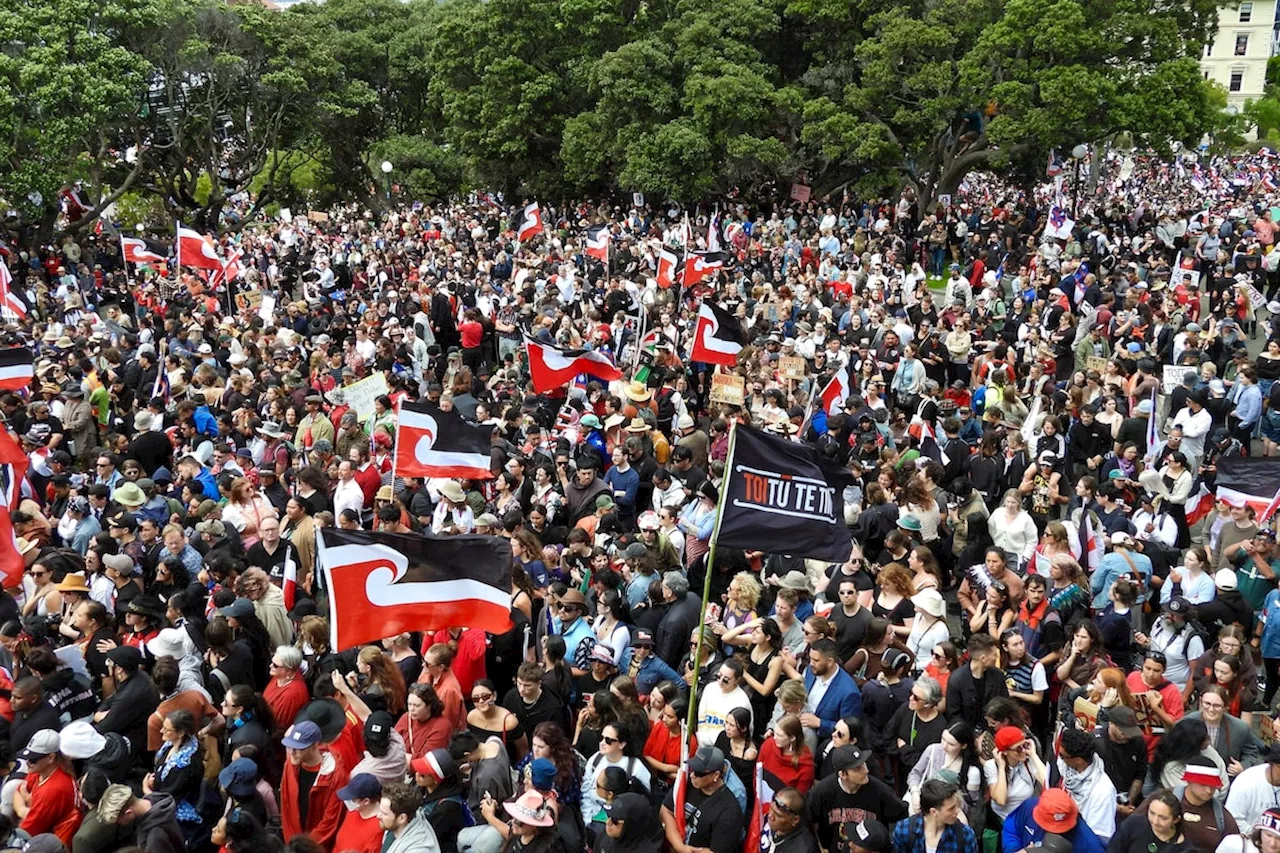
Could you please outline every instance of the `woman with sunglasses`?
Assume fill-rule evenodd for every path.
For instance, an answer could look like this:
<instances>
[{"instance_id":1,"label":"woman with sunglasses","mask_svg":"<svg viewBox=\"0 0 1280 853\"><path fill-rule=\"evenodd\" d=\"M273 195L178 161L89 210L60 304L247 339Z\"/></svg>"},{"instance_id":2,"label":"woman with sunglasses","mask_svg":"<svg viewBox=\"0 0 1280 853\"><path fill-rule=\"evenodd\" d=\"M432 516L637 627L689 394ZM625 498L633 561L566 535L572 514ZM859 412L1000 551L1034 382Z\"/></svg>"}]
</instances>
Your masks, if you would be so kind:
<instances>
[{"instance_id":1,"label":"woman with sunglasses","mask_svg":"<svg viewBox=\"0 0 1280 853\"><path fill-rule=\"evenodd\" d=\"M478 679L473 683L470 697L474 706L466 716L467 728L482 742L491 737L497 737L506 747L513 764L519 761L528 750L527 737L517 717L505 708L497 704L496 688L492 682L486 679Z\"/></svg>"},{"instance_id":2,"label":"woman with sunglasses","mask_svg":"<svg viewBox=\"0 0 1280 853\"><path fill-rule=\"evenodd\" d=\"M749 722L751 711L750 699L742 684L744 665L740 660L730 659L723 662L718 669L716 679L704 688L699 701L696 728L696 735L701 746L713 746L725 726L725 721L731 711L739 707L747 712ZM750 738L751 731L749 723L743 736Z\"/></svg>"},{"instance_id":3,"label":"woman with sunglasses","mask_svg":"<svg viewBox=\"0 0 1280 853\"><path fill-rule=\"evenodd\" d=\"M587 760L581 788L582 798L581 814L588 827L588 834L593 834L592 829L600 832L603 828L604 805L613 795L627 790L626 779L635 778L648 789L651 784L651 775L644 761L626 755L626 734L618 723L610 723L603 728L599 744L599 750ZM611 790L613 785L605 786L603 776L611 769L622 772L625 776L622 790ZM598 826L591 826L599 818Z\"/></svg>"},{"instance_id":4,"label":"woman with sunglasses","mask_svg":"<svg viewBox=\"0 0 1280 853\"><path fill-rule=\"evenodd\" d=\"M927 676L921 676L912 686L906 705L898 709L885 728L885 737L896 744L901 768L911 768L917 763L925 748L940 741L948 722L939 708L943 697L937 682Z\"/></svg>"},{"instance_id":5,"label":"woman with sunglasses","mask_svg":"<svg viewBox=\"0 0 1280 853\"><path fill-rule=\"evenodd\" d=\"M965 624L970 635L977 633L986 633L995 640L1011 627L1016 617L1016 612L1010 598L1008 585L998 579L987 585L985 596Z\"/></svg>"},{"instance_id":6,"label":"woman with sunglasses","mask_svg":"<svg viewBox=\"0 0 1280 853\"><path fill-rule=\"evenodd\" d=\"M1037 785L1042 790L1048 786L1048 768L1038 754L1035 739L1027 737L1023 729L1013 726L1004 726L995 733L993 757L984 762L983 770L992 809L1001 820L1005 819L1027 800L1036 795Z\"/></svg>"}]
</instances>

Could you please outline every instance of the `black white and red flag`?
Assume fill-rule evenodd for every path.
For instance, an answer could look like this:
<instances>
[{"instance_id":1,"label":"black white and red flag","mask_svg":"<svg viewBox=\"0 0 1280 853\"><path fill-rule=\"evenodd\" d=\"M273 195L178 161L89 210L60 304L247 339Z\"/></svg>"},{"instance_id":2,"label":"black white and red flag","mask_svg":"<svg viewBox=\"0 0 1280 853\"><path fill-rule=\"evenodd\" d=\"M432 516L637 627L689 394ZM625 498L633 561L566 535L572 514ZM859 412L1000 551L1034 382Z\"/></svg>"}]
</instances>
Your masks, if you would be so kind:
<instances>
[{"instance_id":1,"label":"black white and red flag","mask_svg":"<svg viewBox=\"0 0 1280 853\"><path fill-rule=\"evenodd\" d=\"M586 234L585 254L600 261L604 265L608 266L611 234L608 226L600 226L589 229Z\"/></svg>"},{"instance_id":2,"label":"black white and red flag","mask_svg":"<svg viewBox=\"0 0 1280 853\"><path fill-rule=\"evenodd\" d=\"M123 260L129 263L148 265L157 265L166 263L169 255L169 245L164 242L142 238L120 236Z\"/></svg>"},{"instance_id":3,"label":"black white and red flag","mask_svg":"<svg viewBox=\"0 0 1280 853\"><path fill-rule=\"evenodd\" d=\"M621 372L610 358L602 352L587 350L563 350L551 345L526 339L526 345L532 383L535 393L543 393L556 390L575 379L578 375L587 374L608 383L621 378Z\"/></svg>"},{"instance_id":4,"label":"black white and red flag","mask_svg":"<svg viewBox=\"0 0 1280 853\"><path fill-rule=\"evenodd\" d=\"M422 478L460 478L483 479L492 477L490 455L492 426L473 426L455 411L446 412L429 402L403 401L400 406L395 443L394 476Z\"/></svg>"},{"instance_id":5,"label":"black white and red flag","mask_svg":"<svg viewBox=\"0 0 1280 853\"><path fill-rule=\"evenodd\" d=\"M30 384L34 377L34 357L32 351L24 347L0 348L0 389L4 390L17 391L24 389Z\"/></svg>"},{"instance_id":6,"label":"black white and red flag","mask_svg":"<svg viewBox=\"0 0 1280 853\"><path fill-rule=\"evenodd\" d=\"M736 366L738 354L749 340L747 334L739 321L726 310L708 301L703 301L699 309L695 327L694 339L690 357L693 361L722 365L728 367Z\"/></svg>"},{"instance_id":7,"label":"black white and red flag","mask_svg":"<svg viewBox=\"0 0 1280 853\"><path fill-rule=\"evenodd\" d=\"M503 538L473 535L445 537L385 533L331 528L317 532L318 562L330 594L332 649L339 651L407 632L425 632L465 626L500 635L510 629L512 558L510 544Z\"/></svg>"}]
</instances>

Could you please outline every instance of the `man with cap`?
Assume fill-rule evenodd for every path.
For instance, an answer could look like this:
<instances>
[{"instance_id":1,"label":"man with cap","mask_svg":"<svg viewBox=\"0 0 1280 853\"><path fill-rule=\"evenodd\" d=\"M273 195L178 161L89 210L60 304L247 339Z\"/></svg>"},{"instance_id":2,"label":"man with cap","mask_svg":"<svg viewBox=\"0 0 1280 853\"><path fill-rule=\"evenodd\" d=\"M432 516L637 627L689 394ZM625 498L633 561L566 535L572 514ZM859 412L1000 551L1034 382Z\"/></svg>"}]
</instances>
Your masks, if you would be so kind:
<instances>
[{"instance_id":1,"label":"man with cap","mask_svg":"<svg viewBox=\"0 0 1280 853\"><path fill-rule=\"evenodd\" d=\"M74 779L61 765L59 756L60 740L58 732L52 729L44 729L35 733L18 757L26 762L26 777L24 782L14 790L14 812L21 822L18 828L32 836L51 832L69 847L81 821L81 815L77 805Z\"/></svg>"},{"instance_id":2,"label":"man with cap","mask_svg":"<svg viewBox=\"0 0 1280 853\"><path fill-rule=\"evenodd\" d=\"M260 489L262 494L276 511L278 517L283 518L290 495L281 484L274 466L268 464L259 466L257 470Z\"/></svg>"},{"instance_id":3,"label":"man with cap","mask_svg":"<svg viewBox=\"0 0 1280 853\"><path fill-rule=\"evenodd\" d=\"M893 853L977 853L978 845L974 831L959 819L964 804L958 785L939 779L930 779L920 787L920 813L897 823L892 838ZM846 823L843 834L850 844L866 850L885 849L873 844L865 823L853 824Z\"/></svg>"},{"instance_id":4,"label":"man with cap","mask_svg":"<svg viewBox=\"0 0 1280 853\"><path fill-rule=\"evenodd\" d=\"M1213 427L1213 416L1206 406L1209 398L1206 388L1196 388L1188 393L1186 406L1180 410L1176 410L1170 426L1180 428L1182 437L1181 449L1188 458L1188 468L1196 473L1205 455L1205 443Z\"/></svg>"},{"instance_id":5,"label":"man with cap","mask_svg":"<svg viewBox=\"0 0 1280 853\"><path fill-rule=\"evenodd\" d=\"M152 476L160 467L171 467L173 460L173 443L165 434L154 429L156 416L146 408L136 414L133 419L134 435L126 447L124 457L136 460L142 467L148 476Z\"/></svg>"},{"instance_id":6,"label":"man with cap","mask_svg":"<svg viewBox=\"0 0 1280 853\"><path fill-rule=\"evenodd\" d=\"M321 729L315 722L305 720L288 727L282 740L287 756L280 788L280 812L283 834L287 839L303 833L327 849L332 849L345 808L338 793L348 776L348 769L337 752L321 749Z\"/></svg>"},{"instance_id":7,"label":"man with cap","mask_svg":"<svg viewBox=\"0 0 1280 853\"><path fill-rule=\"evenodd\" d=\"M337 834L334 849L338 851L351 851L355 853L380 853L384 834L378 819L378 813L382 792L382 783L370 773L360 773L352 776L347 785L337 791L337 798L347 804L348 809Z\"/></svg>"},{"instance_id":8,"label":"man with cap","mask_svg":"<svg viewBox=\"0 0 1280 853\"><path fill-rule=\"evenodd\" d=\"M1118 793L1117 814L1123 818L1134 812L1134 805L1142 799L1141 793L1147 770L1147 751L1142 730L1138 725L1135 710L1120 703L1107 708L1109 718L1105 723L1100 721L1094 733L1095 749L1103 761L1104 769Z\"/></svg>"},{"instance_id":9,"label":"man with cap","mask_svg":"<svg viewBox=\"0 0 1280 853\"><path fill-rule=\"evenodd\" d=\"M851 820L878 821L887 825L901 820L908 815L907 805L888 785L878 778L871 777L867 764L871 752L851 746L839 746L831 754L833 774L822 779L811 789L806 799L805 816L818 839L820 846L829 853L835 853L843 824Z\"/></svg>"},{"instance_id":10,"label":"man with cap","mask_svg":"<svg viewBox=\"0 0 1280 853\"><path fill-rule=\"evenodd\" d=\"M104 700L93 717L94 726L102 733L115 732L128 738L135 757L142 755L146 747L147 737L147 721L160 704L159 693L150 675L142 670L143 656L141 650L132 646L120 646L107 653L107 675L114 685L114 692Z\"/></svg>"},{"instance_id":11,"label":"man with cap","mask_svg":"<svg viewBox=\"0 0 1280 853\"><path fill-rule=\"evenodd\" d=\"M112 784L103 792L97 807L97 819L106 826L125 826L134 828L136 846L148 853L183 853L187 849L181 829L176 816L176 803L172 795L156 792L139 798L129 786L122 784Z\"/></svg>"},{"instance_id":12,"label":"man with cap","mask_svg":"<svg viewBox=\"0 0 1280 853\"><path fill-rule=\"evenodd\" d=\"M93 514L87 497L78 495L68 498L64 514L58 525L58 532L64 542L83 557L94 537L102 531L101 524Z\"/></svg>"},{"instance_id":13,"label":"man with cap","mask_svg":"<svg viewBox=\"0 0 1280 853\"><path fill-rule=\"evenodd\" d=\"M700 747L688 761L683 814L677 814L673 789L667 793L660 810L660 818L668 845L677 853L738 853L745 828L745 818L736 798L725 785L725 774L731 771L723 753L718 747Z\"/></svg>"},{"instance_id":14,"label":"man with cap","mask_svg":"<svg viewBox=\"0 0 1280 853\"><path fill-rule=\"evenodd\" d=\"M598 853L644 853L661 848L662 834L654 819L652 808L647 798L642 794L626 792L615 796L612 801L602 806L607 818L603 835L598 838Z\"/></svg>"},{"instance_id":15,"label":"man with cap","mask_svg":"<svg viewBox=\"0 0 1280 853\"><path fill-rule=\"evenodd\" d=\"M1126 678L1127 686L1134 697L1141 695L1148 710L1150 725L1155 729L1162 728L1166 730L1182 718L1185 712L1182 687L1167 678L1167 654L1153 647L1145 651L1139 671L1129 673ZM1146 733L1149 759L1160 737L1160 733Z\"/></svg>"},{"instance_id":16,"label":"man with cap","mask_svg":"<svg viewBox=\"0 0 1280 853\"><path fill-rule=\"evenodd\" d=\"M1190 622L1191 604L1181 596L1175 596L1163 605L1164 612L1156 621L1149 635L1135 631L1134 640L1140 647L1160 653L1163 677L1174 685L1180 695L1190 677L1190 662L1198 660L1205 650L1204 642L1197 630ZM1179 697L1178 708L1181 717L1181 702ZM1146 688L1139 688L1139 692L1146 692ZM1132 677L1136 674L1130 673L1132 690Z\"/></svg>"},{"instance_id":17,"label":"man with cap","mask_svg":"<svg viewBox=\"0 0 1280 853\"><path fill-rule=\"evenodd\" d=\"M1080 813L1076 803L1066 790L1059 788L1046 788L1039 797L1028 798L1004 821L1002 835L1004 853L1020 853L1044 837L1047 832L1061 835L1071 843L1074 853L1105 853L1106 847L1104 841L1097 836L1088 823L1080 819Z\"/></svg>"},{"instance_id":18,"label":"man with cap","mask_svg":"<svg viewBox=\"0 0 1280 853\"><path fill-rule=\"evenodd\" d=\"M1253 634L1254 608L1242 595L1238 588L1238 579L1237 572L1233 567L1220 568L1214 575L1215 595L1210 601L1199 604L1196 609L1198 620L1210 634L1216 636L1223 627L1234 624L1242 628L1248 637Z\"/></svg>"},{"instance_id":19,"label":"man with cap","mask_svg":"<svg viewBox=\"0 0 1280 853\"><path fill-rule=\"evenodd\" d=\"M1219 796L1223 784L1217 765L1203 755L1195 755L1187 759L1181 779L1181 784L1174 787L1171 792L1180 800L1183 816L1181 829L1194 850L1217 850L1220 842L1240 831L1237 821L1231 813L1225 809ZM1137 809L1144 816L1150 807L1148 800Z\"/></svg>"},{"instance_id":20,"label":"man with cap","mask_svg":"<svg viewBox=\"0 0 1280 853\"><path fill-rule=\"evenodd\" d=\"M624 653L619 672L631 678L641 696L647 696L661 681L670 681L676 685L681 695L687 694L688 685L674 669L654 653L655 640L652 631L638 627L633 630L631 644Z\"/></svg>"},{"instance_id":21,"label":"man with cap","mask_svg":"<svg viewBox=\"0 0 1280 853\"><path fill-rule=\"evenodd\" d=\"M299 448L310 449L316 441L325 440L332 442L335 438L335 430L328 416L323 410L324 401L322 395L314 394L305 397L305 405L306 413L298 421L294 443Z\"/></svg>"}]
</instances>

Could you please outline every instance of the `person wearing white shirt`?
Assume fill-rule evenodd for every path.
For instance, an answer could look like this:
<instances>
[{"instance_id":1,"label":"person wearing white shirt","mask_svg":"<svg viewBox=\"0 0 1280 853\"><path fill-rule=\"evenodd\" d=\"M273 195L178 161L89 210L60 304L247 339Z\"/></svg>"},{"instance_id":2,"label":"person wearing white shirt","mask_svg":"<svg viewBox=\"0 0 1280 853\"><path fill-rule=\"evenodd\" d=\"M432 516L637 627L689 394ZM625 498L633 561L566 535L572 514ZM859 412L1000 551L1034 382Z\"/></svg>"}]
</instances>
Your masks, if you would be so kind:
<instances>
[{"instance_id":1,"label":"person wearing white shirt","mask_svg":"<svg viewBox=\"0 0 1280 853\"><path fill-rule=\"evenodd\" d=\"M1166 511L1155 511L1152 497L1145 493L1141 499L1141 507L1131 518L1137 532L1135 538L1139 540L1156 542L1168 549L1175 548L1178 532L1176 522Z\"/></svg>"},{"instance_id":2,"label":"person wearing white shirt","mask_svg":"<svg viewBox=\"0 0 1280 853\"><path fill-rule=\"evenodd\" d=\"M1107 774L1102 757L1097 754L1093 733L1079 729L1065 729L1061 739L1057 767L1064 787L1078 807L1080 819L1105 843L1116 833L1116 805L1117 789Z\"/></svg>"},{"instance_id":3,"label":"person wearing white shirt","mask_svg":"<svg viewBox=\"0 0 1280 853\"><path fill-rule=\"evenodd\" d=\"M334 493L334 513L336 518L346 509L352 509L358 517L362 515L364 507L364 492L360 485L354 478L355 471L351 461L344 460L339 464L338 477L339 481Z\"/></svg>"},{"instance_id":4,"label":"person wearing white shirt","mask_svg":"<svg viewBox=\"0 0 1280 853\"><path fill-rule=\"evenodd\" d=\"M1187 406L1175 415L1172 425L1180 428L1182 432L1181 450L1188 458L1188 469L1197 470L1199 461L1204 455L1205 441L1212 427L1212 416L1204 406L1207 395L1202 391L1195 391L1189 396Z\"/></svg>"},{"instance_id":5,"label":"person wearing white shirt","mask_svg":"<svg viewBox=\"0 0 1280 853\"><path fill-rule=\"evenodd\" d=\"M1265 763L1246 769L1237 776L1230 787L1225 806L1228 812L1235 818L1241 833L1249 835L1264 813L1280 801L1280 745L1273 745L1267 754Z\"/></svg>"}]
</instances>

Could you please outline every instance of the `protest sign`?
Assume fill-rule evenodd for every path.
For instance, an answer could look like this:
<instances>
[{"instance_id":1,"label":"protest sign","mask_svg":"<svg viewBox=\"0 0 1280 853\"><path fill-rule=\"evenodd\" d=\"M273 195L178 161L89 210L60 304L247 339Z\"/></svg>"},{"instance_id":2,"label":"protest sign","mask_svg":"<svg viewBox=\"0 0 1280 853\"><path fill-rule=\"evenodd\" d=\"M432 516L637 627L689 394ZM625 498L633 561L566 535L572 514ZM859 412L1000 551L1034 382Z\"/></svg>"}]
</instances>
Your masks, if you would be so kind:
<instances>
[{"instance_id":1,"label":"protest sign","mask_svg":"<svg viewBox=\"0 0 1280 853\"><path fill-rule=\"evenodd\" d=\"M371 376L345 387L341 388L343 399L362 420L374 412L374 402L378 396L387 394L389 390L384 373L376 373Z\"/></svg>"},{"instance_id":2,"label":"protest sign","mask_svg":"<svg viewBox=\"0 0 1280 853\"><path fill-rule=\"evenodd\" d=\"M807 374L807 364L804 358L798 357L783 356L779 360L780 373L784 378L792 380L804 380Z\"/></svg>"},{"instance_id":3,"label":"protest sign","mask_svg":"<svg viewBox=\"0 0 1280 853\"><path fill-rule=\"evenodd\" d=\"M1181 385L1183 377L1188 371L1194 372L1195 368L1190 366L1182 365L1163 365L1162 387L1161 387L1162 393L1168 394Z\"/></svg>"},{"instance_id":4,"label":"protest sign","mask_svg":"<svg viewBox=\"0 0 1280 853\"><path fill-rule=\"evenodd\" d=\"M745 399L745 381L742 376L721 373L713 375L710 397L711 402L742 406Z\"/></svg>"},{"instance_id":5,"label":"protest sign","mask_svg":"<svg viewBox=\"0 0 1280 853\"><path fill-rule=\"evenodd\" d=\"M811 195L811 187L798 183L792 183L790 194L791 199L795 200L802 203L807 203Z\"/></svg>"},{"instance_id":6,"label":"protest sign","mask_svg":"<svg viewBox=\"0 0 1280 853\"><path fill-rule=\"evenodd\" d=\"M1086 361L1086 369L1092 371L1096 371L1100 374L1104 373L1108 363L1108 359L1098 356L1089 356Z\"/></svg>"}]
</instances>

